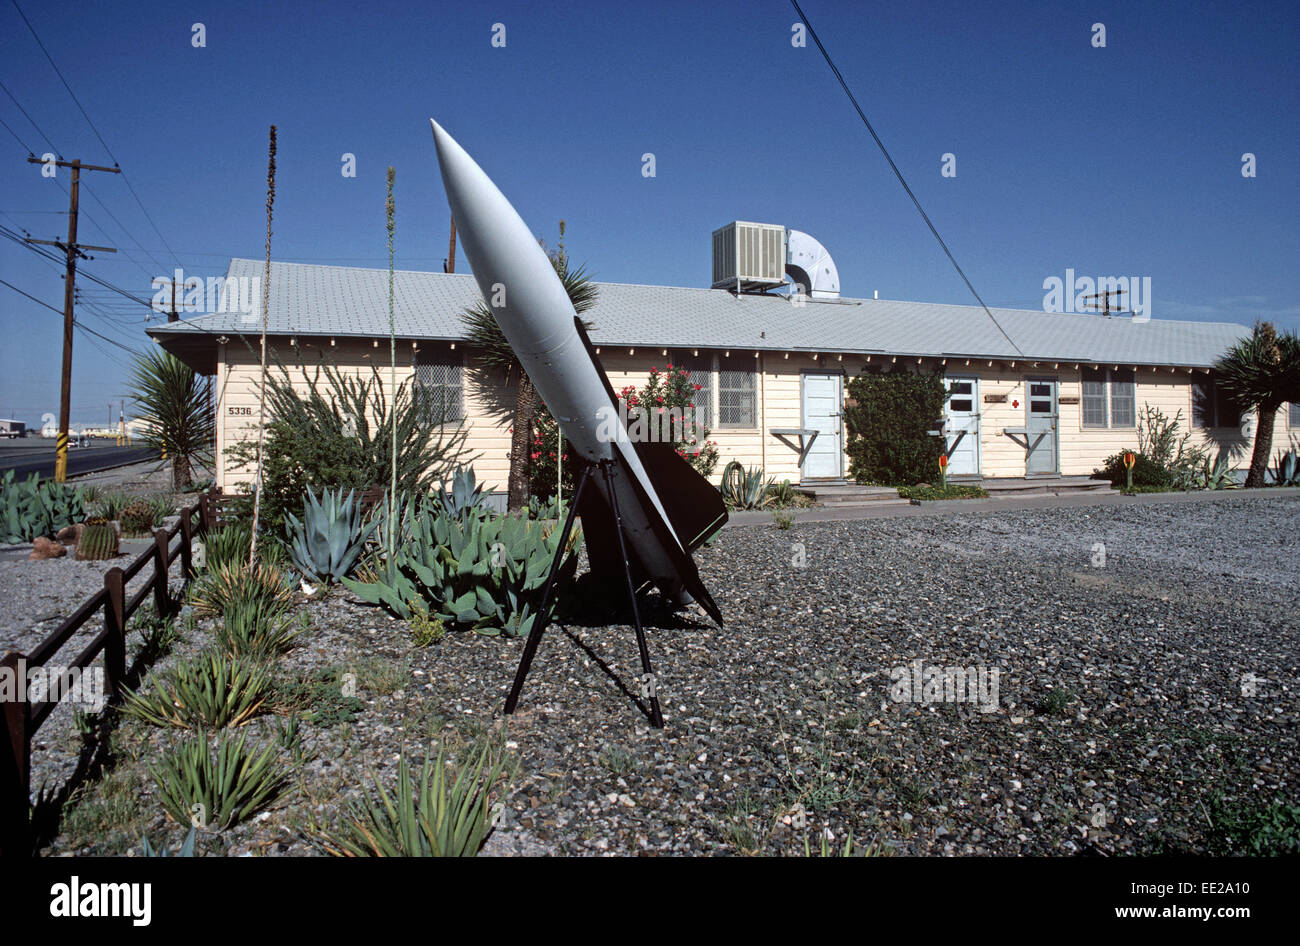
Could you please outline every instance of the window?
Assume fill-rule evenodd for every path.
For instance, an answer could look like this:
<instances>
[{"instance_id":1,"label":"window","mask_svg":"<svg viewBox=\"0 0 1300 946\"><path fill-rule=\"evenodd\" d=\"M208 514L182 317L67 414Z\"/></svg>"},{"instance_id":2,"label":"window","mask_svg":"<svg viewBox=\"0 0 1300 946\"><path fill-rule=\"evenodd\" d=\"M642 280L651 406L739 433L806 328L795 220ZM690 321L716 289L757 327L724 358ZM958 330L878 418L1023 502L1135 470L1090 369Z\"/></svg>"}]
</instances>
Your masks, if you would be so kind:
<instances>
[{"instance_id":1,"label":"window","mask_svg":"<svg viewBox=\"0 0 1300 946\"><path fill-rule=\"evenodd\" d=\"M1109 375L1111 411L1110 415L1111 426L1115 428L1136 427L1135 380L1134 371L1111 371Z\"/></svg>"},{"instance_id":2,"label":"window","mask_svg":"<svg viewBox=\"0 0 1300 946\"><path fill-rule=\"evenodd\" d=\"M1107 424L1107 399L1106 384L1104 380L1083 380L1082 385L1082 423L1085 428L1105 428Z\"/></svg>"},{"instance_id":3,"label":"window","mask_svg":"<svg viewBox=\"0 0 1300 946\"><path fill-rule=\"evenodd\" d=\"M950 381L948 408L955 413L970 413L974 410L973 391L974 384L971 380Z\"/></svg>"},{"instance_id":4,"label":"window","mask_svg":"<svg viewBox=\"0 0 1300 946\"><path fill-rule=\"evenodd\" d=\"M464 419L464 395L463 360L456 351L434 350L417 350L415 372L416 396L438 421L444 423L457 423Z\"/></svg>"},{"instance_id":5,"label":"window","mask_svg":"<svg viewBox=\"0 0 1300 946\"><path fill-rule=\"evenodd\" d=\"M1192 414L1192 426L1199 428L1224 428L1239 427L1241 423L1241 413L1218 384L1212 379L1194 382L1192 386L1193 409Z\"/></svg>"},{"instance_id":6,"label":"window","mask_svg":"<svg viewBox=\"0 0 1300 946\"><path fill-rule=\"evenodd\" d=\"M1289 404L1289 413L1288 422L1290 427L1296 428L1300 428L1300 402L1294 402Z\"/></svg>"},{"instance_id":7,"label":"window","mask_svg":"<svg viewBox=\"0 0 1300 946\"><path fill-rule=\"evenodd\" d=\"M1085 428L1131 428L1136 426L1136 404L1135 373L1130 370L1116 370L1103 373L1099 371L1092 372L1092 379L1082 380L1082 423Z\"/></svg>"},{"instance_id":8,"label":"window","mask_svg":"<svg viewBox=\"0 0 1300 946\"><path fill-rule=\"evenodd\" d=\"M729 357L718 355L718 426L724 428L752 428L756 426L757 406L755 360L751 353Z\"/></svg>"},{"instance_id":9,"label":"window","mask_svg":"<svg viewBox=\"0 0 1300 946\"><path fill-rule=\"evenodd\" d=\"M706 427L710 426L711 409L714 387L714 375L712 369L712 353L705 352L697 356L685 351L673 352L671 363L676 367L689 371L689 379L692 383L702 385L701 390L697 392L695 403L696 421Z\"/></svg>"}]
</instances>

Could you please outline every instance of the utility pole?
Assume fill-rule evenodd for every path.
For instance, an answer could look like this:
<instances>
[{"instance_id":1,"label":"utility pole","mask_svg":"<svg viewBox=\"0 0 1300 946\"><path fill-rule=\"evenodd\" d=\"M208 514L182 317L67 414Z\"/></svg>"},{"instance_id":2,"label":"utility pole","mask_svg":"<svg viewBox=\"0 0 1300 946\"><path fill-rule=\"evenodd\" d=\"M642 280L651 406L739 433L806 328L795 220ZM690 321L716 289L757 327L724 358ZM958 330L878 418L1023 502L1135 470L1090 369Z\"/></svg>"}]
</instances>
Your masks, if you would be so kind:
<instances>
[{"instance_id":1,"label":"utility pole","mask_svg":"<svg viewBox=\"0 0 1300 946\"><path fill-rule=\"evenodd\" d=\"M76 261L78 257L87 258L82 251L87 249L105 252L117 252L112 248L77 244L78 203L80 170L88 170L121 173L120 168L84 164L79 160L68 162L57 160L54 166L71 168L70 205L67 243L27 238L27 242L52 245L64 250L67 259L65 281L64 326L59 424L56 445L55 481L66 482L67 465L68 433L70 417L70 394L74 317L74 296ZM48 162L34 156L28 156L28 162L43 165Z\"/></svg>"},{"instance_id":2,"label":"utility pole","mask_svg":"<svg viewBox=\"0 0 1300 946\"><path fill-rule=\"evenodd\" d=\"M171 281L171 307L167 316L169 324L178 321L178 313L176 307L176 281L174 276Z\"/></svg>"},{"instance_id":3,"label":"utility pole","mask_svg":"<svg viewBox=\"0 0 1300 946\"><path fill-rule=\"evenodd\" d=\"M444 273L454 273L455 269L456 245L456 228L453 216L450 226L449 256L444 261Z\"/></svg>"}]
</instances>

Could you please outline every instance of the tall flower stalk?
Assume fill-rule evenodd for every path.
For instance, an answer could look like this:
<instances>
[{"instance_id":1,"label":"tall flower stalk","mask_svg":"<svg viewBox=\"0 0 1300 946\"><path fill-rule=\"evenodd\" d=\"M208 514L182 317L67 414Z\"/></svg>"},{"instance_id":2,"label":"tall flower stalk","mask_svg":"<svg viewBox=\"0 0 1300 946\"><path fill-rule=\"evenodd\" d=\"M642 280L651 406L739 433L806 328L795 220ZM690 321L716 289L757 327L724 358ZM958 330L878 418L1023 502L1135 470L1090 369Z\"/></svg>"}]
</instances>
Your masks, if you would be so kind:
<instances>
[{"instance_id":1,"label":"tall flower stalk","mask_svg":"<svg viewBox=\"0 0 1300 946\"><path fill-rule=\"evenodd\" d=\"M266 203L267 225L265 267L263 285L258 434L253 512L250 544L249 563L251 568L255 561L263 479L263 448L265 425L267 366L267 342L271 256L272 214L275 192L277 133L276 126L271 124L269 135L269 151L267 184L268 190Z\"/></svg>"},{"instance_id":2,"label":"tall flower stalk","mask_svg":"<svg viewBox=\"0 0 1300 946\"><path fill-rule=\"evenodd\" d=\"M397 389L396 373L394 296L394 259L395 203L394 194L395 168L389 165L387 172L386 218L389 264L388 296L390 331L390 376L391 388L395 393ZM390 504L396 504L397 460L397 424L392 425L392 468L390 486ZM395 551L395 539L396 529L390 527L388 531L389 543L389 560L391 561Z\"/></svg>"}]
</instances>

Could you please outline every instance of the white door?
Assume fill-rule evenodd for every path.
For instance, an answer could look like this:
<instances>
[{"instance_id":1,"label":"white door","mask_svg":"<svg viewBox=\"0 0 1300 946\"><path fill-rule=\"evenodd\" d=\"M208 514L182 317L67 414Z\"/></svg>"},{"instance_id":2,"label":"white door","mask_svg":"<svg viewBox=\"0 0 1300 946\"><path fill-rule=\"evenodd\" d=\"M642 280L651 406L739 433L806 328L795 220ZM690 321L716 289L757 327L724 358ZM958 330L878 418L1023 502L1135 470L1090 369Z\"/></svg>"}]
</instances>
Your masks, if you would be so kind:
<instances>
[{"instance_id":1,"label":"white door","mask_svg":"<svg viewBox=\"0 0 1300 946\"><path fill-rule=\"evenodd\" d=\"M802 428L819 432L801 467L801 479L840 479L842 450L841 441L841 375L832 373L824 374L805 373L802 377Z\"/></svg>"},{"instance_id":2,"label":"white door","mask_svg":"<svg viewBox=\"0 0 1300 946\"><path fill-rule=\"evenodd\" d=\"M951 452L947 471L948 475L979 475L979 409L978 379L971 377L954 377L948 379L949 399L945 405L946 415L945 431L948 448Z\"/></svg>"},{"instance_id":3,"label":"white door","mask_svg":"<svg viewBox=\"0 0 1300 946\"><path fill-rule=\"evenodd\" d=\"M1026 475L1056 474L1058 470L1058 419L1057 382L1055 378L1028 378L1027 382L1026 417L1027 445L1030 450L1027 458Z\"/></svg>"}]
</instances>

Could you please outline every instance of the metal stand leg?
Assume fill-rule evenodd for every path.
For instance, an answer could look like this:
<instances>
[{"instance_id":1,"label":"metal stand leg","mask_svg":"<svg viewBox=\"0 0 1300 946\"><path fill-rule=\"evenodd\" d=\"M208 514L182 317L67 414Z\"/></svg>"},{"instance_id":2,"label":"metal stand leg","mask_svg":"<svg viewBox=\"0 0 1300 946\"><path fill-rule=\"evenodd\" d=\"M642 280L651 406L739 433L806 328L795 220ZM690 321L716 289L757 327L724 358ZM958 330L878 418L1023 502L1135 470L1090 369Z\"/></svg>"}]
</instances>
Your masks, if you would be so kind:
<instances>
[{"instance_id":1,"label":"metal stand leg","mask_svg":"<svg viewBox=\"0 0 1300 946\"><path fill-rule=\"evenodd\" d=\"M657 696L654 677L643 628L641 622L625 541L623 528L615 486L613 480L610 461L602 461L601 465L609 495L623 563L629 602L631 607L645 683L647 684L643 691L650 705L652 725L656 728L663 728L664 724Z\"/></svg>"},{"instance_id":2,"label":"metal stand leg","mask_svg":"<svg viewBox=\"0 0 1300 946\"><path fill-rule=\"evenodd\" d=\"M543 589L538 612L528 638L511 690L504 707L504 714L512 714L516 707L521 690L547 624L547 614L554 588L576 518L580 500L591 473L591 465L584 465L578 480L570 509L566 518L548 577Z\"/></svg>"}]
</instances>

